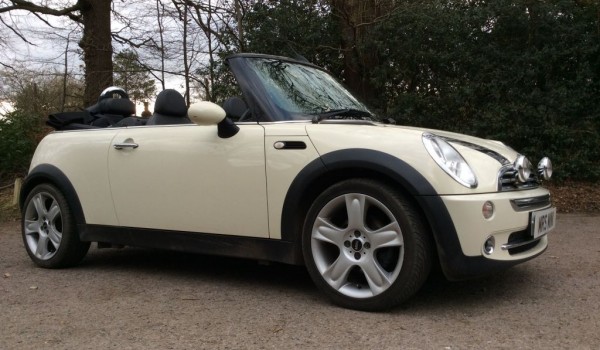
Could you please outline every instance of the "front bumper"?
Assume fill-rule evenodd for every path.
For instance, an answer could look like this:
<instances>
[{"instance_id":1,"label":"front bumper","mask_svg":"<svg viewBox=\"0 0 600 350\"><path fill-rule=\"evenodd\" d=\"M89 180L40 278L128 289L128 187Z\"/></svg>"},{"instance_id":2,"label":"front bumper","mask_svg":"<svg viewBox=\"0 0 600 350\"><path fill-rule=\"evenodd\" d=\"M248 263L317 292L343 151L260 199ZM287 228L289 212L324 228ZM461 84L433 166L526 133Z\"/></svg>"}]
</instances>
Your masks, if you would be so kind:
<instances>
[{"instance_id":1,"label":"front bumper","mask_svg":"<svg viewBox=\"0 0 600 350\"><path fill-rule=\"evenodd\" d=\"M530 228L530 218L531 212L550 207L550 203L541 203L536 206L520 208L515 208L514 201L521 201L531 198L537 198L548 196L548 190L541 188L536 189L508 192L473 195L445 196L441 197L451 217L456 230L463 254L467 256L484 256L489 259L510 261L523 259L538 254L546 248L548 239L544 236L538 240L538 244L528 244L529 249L507 249L502 247L513 246L527 242L527 238ZM485 219L482 214L482 206L487 201L493 202L495 208L493 216L489 219ZM484 254L484 244L491 236L495 239L495 247L491 254Z\"/></svg>"},{"instance_id":2,"label":"front bumper","mask_svg":"<svg viewBox=\"0 0 600 350\"><path fill-rule=\"evenodd\" d=\"M543 188L527 190L471 195L454 195L434 197L421 197L430 209L434 209L435 214L428 217L433 230L442 269L448 278L455 280L475 277L502 270L540 255L547 248L548 240L546 235L534 239L530 234L531 212L550 207L549 192ZM483 218L482 207L487 200L494 204L494 215L488 219ZM485 243L493 236L494 247L492 251L485 251ZM545 201L529 199L549 198ZM525 203L530 205L516 206Z\"/></svg>"}]
</instances>

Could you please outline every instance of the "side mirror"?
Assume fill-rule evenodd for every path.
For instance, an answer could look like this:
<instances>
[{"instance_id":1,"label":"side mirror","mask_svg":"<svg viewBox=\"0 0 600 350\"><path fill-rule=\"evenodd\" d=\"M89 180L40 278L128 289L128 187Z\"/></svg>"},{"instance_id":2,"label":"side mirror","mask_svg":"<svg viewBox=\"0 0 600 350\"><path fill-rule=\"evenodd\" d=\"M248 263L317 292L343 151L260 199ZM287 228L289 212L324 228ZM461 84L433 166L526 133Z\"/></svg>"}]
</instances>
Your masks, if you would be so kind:
<instances>
[{"instance_id":1,"label":"side mirror","mask_svg":"<svg viewBox=\"0 0 600 350\"><path fill-rule=\"evenodd\" d=\"M236 135L240 128L232 122L228 117L227 119L225 110L218 105L214 103L206 101L202 101L191 105L188 110L188 116L191 121L196 124L205 126L210 125L218 125L218 136L222 138L228 138Z\"/></svg>"},{"instance_id":2,"label":"side mirror","mask_svg":"<svg viewBox=\"0 0 600 350\"><path fill-rule=\"evenodd\" d=\"M188 110L188 116L192 122L198 125L214 125L218 124L225 119L226 113L223 108L216 104L211 102L205 101L191 104Z\"/></svg>"}]
</instances>

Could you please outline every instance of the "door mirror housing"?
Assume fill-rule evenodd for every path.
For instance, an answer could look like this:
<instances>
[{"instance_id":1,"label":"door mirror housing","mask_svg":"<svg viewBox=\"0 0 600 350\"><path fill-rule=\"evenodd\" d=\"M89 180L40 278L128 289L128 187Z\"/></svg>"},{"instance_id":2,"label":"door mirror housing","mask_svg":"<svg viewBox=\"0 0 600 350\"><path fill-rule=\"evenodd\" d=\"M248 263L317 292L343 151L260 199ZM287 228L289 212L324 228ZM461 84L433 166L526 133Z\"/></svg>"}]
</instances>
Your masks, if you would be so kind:
<instances>
[{"instance_id":1,"label":"door mirror housing","mask_svg":"<svg viewBox=\"0 0 600 350\"><path fill-rule=\"evenodd\" d=\"M204 126L209 125L217 125L225 119L226 113L223 108L216 104L208 101L201 101L203 102L192 103L188 109L188 116L193 123Z\"/></svg>"},{"instance_id":2,"label":"door mirror housing","mask_svg":"<svg viewBox=\"0 0 600 350\"><path fill-rule=\"evenodd\" d=\"M229 118L226 118L226 113L224 109L217 104L207 101L201 101L203 102L198 102L191 105L188 110L188 116L191 121L197 125L205 126L212 125L218 125L218 136L222 138L228 138L236 135L239 131L239 127L232 122Z\"/></svg>"}]
</instances>

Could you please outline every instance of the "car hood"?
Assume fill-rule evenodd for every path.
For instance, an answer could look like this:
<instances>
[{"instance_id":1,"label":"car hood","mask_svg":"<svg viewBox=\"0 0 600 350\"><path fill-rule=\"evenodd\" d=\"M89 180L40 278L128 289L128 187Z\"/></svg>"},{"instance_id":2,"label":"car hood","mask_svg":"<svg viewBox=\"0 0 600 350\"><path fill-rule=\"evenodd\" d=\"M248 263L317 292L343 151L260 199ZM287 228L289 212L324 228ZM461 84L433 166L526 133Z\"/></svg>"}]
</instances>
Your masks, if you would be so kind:
<instances>
[{"instance_id":1,"label":"car hood","mask_svg":"<svg viewBox=\"0 0 600 350\"><path fill-rule=\"evenodd\" d=\"M401 160L425 176L438 193L480 193L496 191L498 186L498 174L501 168L514 162L518 155L514 150L498 141L488 140L461 134L432 129L421 128L357 121L335 121L316 124L305 124L307 134L318 153L322 155L341 150L358 149L366 149L391 155ZM469 189L455 181L448 181L449 177L438 165L425 149L422 138L424 133L434 134L445 139L460 153L474 171L479 183L476 189Z\"/></svg>"},{"instance_id":2,"label":"car hood","mask_svg":"<svg viewBox=\"0 0 600 350\"><path fill-rule=\"evenodd\" d=\"M500 141L480 138L463 134L439 130L433 129L399 126L392 126L391 127L406 131L410 130L422 133L430 133L442 137L451 144L458 145L482 152L497 160L502 164L512 163L517 157L519 153ZM380 126L389 127L385 125L377 125Z\"/></svg>"},{"instance_id":3,"label":"car hood","mask_svg":"<svg viewBox=\"0 0 600 350\"><path fill-rule=\"evenodd\" d=\"M380 123L360 122L349 120L341 120L337 121L326 121L321 125L332 124L339 127L352 125L354 130L350 132L355 136L368 134L373 136L390 137L394 138L415 137L419 138L425 133L430 133L441 137L452 144L457 148L466 148L484 153L498 161L503 165L514 162L519 153L514 150L500 141L481 138L458 133L434 129L397 125L393 125ZM307 131L310 133L310 126Z\"/></svg>"}]
</instances>

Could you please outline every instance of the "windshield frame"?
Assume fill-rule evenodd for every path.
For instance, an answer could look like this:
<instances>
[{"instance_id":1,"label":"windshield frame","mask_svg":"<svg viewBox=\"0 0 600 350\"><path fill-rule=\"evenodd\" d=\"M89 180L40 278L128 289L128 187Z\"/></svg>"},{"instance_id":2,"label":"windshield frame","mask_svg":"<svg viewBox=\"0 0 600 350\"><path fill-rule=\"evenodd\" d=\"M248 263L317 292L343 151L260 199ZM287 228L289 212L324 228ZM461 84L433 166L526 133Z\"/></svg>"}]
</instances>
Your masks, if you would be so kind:
<instances>
[{"instance_id":1,"label":"windshield frame","mask_svg":"<svg viewBox=\"0 0 600 350\"><path fill-rule=\"evenodd\" d=\"M312 113L289 111L277 105L270 96L269 92L264 84L263 80L256 71L253 60L259 59L279 61L285 63L308 67L319 71L325 74L335 82L344 93L352 97L364 112L368 112L372 117L372 119L376 119L374 113L361 101L355 96L333 75L324 69L308 62L300 61L285 57L269 55L249 53L237 54L227 57L226 61L234 75L243 93L254 116L256 121L261 122L302 121L310 121L316 118L320 118L320 113ZM322 113L328 112L327 106L324 104Z\"/></svg>"}]
</instances>

